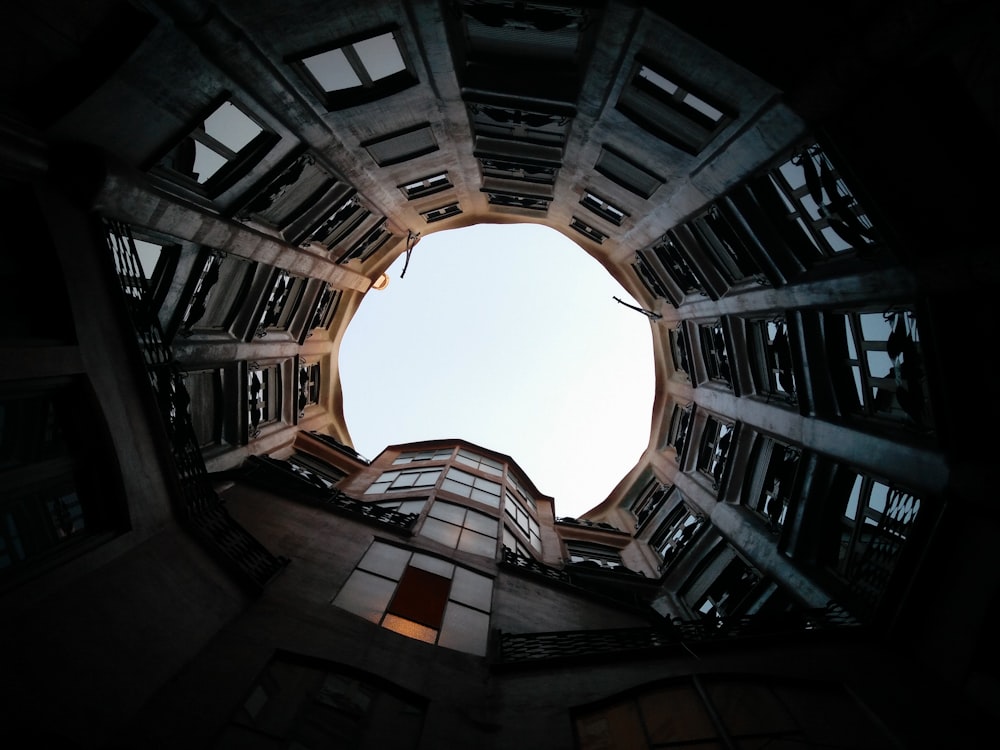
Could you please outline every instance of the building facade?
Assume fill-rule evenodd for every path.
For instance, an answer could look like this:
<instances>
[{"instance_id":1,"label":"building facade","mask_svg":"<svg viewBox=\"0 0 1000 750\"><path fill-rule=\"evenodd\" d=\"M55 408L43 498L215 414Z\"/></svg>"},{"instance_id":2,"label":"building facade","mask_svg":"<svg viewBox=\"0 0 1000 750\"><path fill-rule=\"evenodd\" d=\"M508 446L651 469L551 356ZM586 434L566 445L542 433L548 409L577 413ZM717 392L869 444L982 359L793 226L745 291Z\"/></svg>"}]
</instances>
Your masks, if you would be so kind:
<instances>
[{"instance_id":1,"label":"building facade","mask_svg":"<svg viewBox=\"0 0 1000 750\"><path fill-rule=\"evenodd\" d=\"M106 0L84 5L46 1L11 11L0 114L4 320L0 343L0 574L6 726L67 747L812 747L913 747L971 742L1000 714L1000 685L989 626L997 612L997 512L987 490L999 399L967 375L982 348L999 269L991 230L998 117L997 11L989 2L886 2L804 9L796 5L661 8L657 3L435 0L359 3ZM402 254L419 265L419 237L472 223L542 223L571 237L640 302L654 343L656 387L648 449L608 498L581 518L564 518L510 457L454 436L389 447L370 461L352 449L338 376L339 343L364 295L385 287L385 270Z\"/></svg>"}]
</instances>

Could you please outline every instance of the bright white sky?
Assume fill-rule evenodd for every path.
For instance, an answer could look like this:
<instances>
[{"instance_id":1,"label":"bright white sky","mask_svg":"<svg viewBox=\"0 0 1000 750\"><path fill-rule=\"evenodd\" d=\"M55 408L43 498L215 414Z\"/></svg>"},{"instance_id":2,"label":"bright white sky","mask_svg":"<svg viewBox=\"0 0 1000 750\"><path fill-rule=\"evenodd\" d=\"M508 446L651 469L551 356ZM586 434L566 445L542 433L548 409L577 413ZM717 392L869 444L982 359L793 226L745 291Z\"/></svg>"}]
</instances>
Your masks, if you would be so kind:
<instances>
[{"instance_id":1,"label":"bright white sky","mask_svg":"<svg viewBox=\"0 0 1000 750\"><path fill-rule=\"evenodd\" d=\"M570 239L550 228L534 225L482 225L423 236L414 249L405 278L399 278L405 258L401 255L389 270L390 282L385 290L368 292L346 333L339 353L345 417L355 449L372 459L390 444L457 437L512 456L542 492L555 498L557 516L578 516L601 502L636 463L648 443L654 387L651 331L646 317L615 302L613 296L637 304L597 261Z\"/></svg>"}]
</instances>

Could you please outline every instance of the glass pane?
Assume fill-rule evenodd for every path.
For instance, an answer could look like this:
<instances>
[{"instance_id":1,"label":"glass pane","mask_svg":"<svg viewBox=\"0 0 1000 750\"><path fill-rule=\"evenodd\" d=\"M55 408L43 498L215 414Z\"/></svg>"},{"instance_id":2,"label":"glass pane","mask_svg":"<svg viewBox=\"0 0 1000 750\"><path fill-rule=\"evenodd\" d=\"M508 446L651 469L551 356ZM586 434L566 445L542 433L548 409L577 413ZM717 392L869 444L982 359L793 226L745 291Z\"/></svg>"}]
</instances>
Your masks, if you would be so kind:
<instances>
[{"instance_id":1,"label":"glass pane","mask_svg":"<svg viewBox=\"0 0 1000 750\"><path fill-rule=\"evenodd\" d=\"M399 579L412 554L407 550L378 542L374 542L358 565L359 568L395 580Z\"/></svg>"},{"instance_id":2,"label":"glass pane","mask_svg":"<svg viewBox=\"0 0 1000 750\"><path fill-rule=\"evenodd\" d=\"M361 81L349 63L342 49L335 49L301 60L326 93L357 87L361 85Z\"/></svg>"},{"instance_id":3,"label":"glass pane","mask_svg":"<svg viewBox=\"0 0 1000 750\"><path fill-rule=\"evenodd\" d=\"M462 531L457 548L461 551L477 555L488 557L493 557L496 553L496 539L467 529Z\"/></svg>"},{"instance_id":4,"label":"glass pane","mask_svg":"<svg viewBox=\"0 0 1000 750\"><path fill-rule=\"evenodd\" d=\"M893 363L886 351L868 351L867 356L868 366L870 375L874 377L894 377Z\"/></svg>"},{"instance_id":5,"label":"glass pane","mask_svg":"<svg viewBox=\"0 0 1000 750\"><path fill-rule=\"evenodd\" d=\"M657 73L646 66L642 66L639 73L639 77L648 81L660 89L669 94L674 94L678 89L677 85L663 76Z\"/></svg>"},{"instance_id":6,"label":"glass pane","mask_svg":"<svg viewBox=\"0 0 1000 750\"><path fill-rule=\"evenodd\" d=\"M201 184L205 182L227 163L227 160L222 156L198 141L195 141L195 155L194 170L198 183Z\"/></svg>"},{"instance_id":7,"label":"glass pane","mask_svg":"<svg viewBox=\"0 0 1000 750\"><path fill-rule=\"evenodd\" d=\"M258 135L262 132L262 128L230 102L225 102L205 120L205 132L234 152L238 152L247 145Z\"/></svg>"},{"instance_id":8,"label":"glass pane","mask_svg":"<svg viewBox=\"0 0 1000 750\"><path fill-rule=\"evenodd\" d=\"M495 495L480 489L473 489L470 494L470 498L476 501L495 508L499 506L499 497Z\"/></svg>"},{"instance_id":9,"label":"glass pane","mask_svg":"<svg viewBox=\"0 0 1000 750\"><path fill-rule=\"evenodd\" d=\"M418 553L415 553L410 563L411 566L445 577L450 579L453 575L456 567L451 563L442 559Z\"/></svg>"},{"instance_id":10,"label":"glass pane","mask_svg":"<svg viewBox=\"0 0 1000 750\"><path fill-rule=\"evenodd\" d=\"M395 590L396 582L385 579L360 570L355 570L332 602L336 606L343 608L375 623L379 622Z\"/></svg>"},{"instance_id":11,"label":"glass pane","mask_svg":"<svg viewBox=\"0 0 1000 750\"><path fill-rule=\"evenodd\" d=\"M496 538L498 522L495 518L473 511L468 511L465 522L465 526L480 533Z\"/></svg>"},{"instance_id":12,"label":"glass pane","mask_svg":"<svg viewBox=\"0 0 1000 750\"><path fill-rule=\"evenodd\" d=\"M485 576L477 574L458 566L455 570L450 597L453 600L487 612L491 611L492 585L492 580Z\"/></svg>"},{"instance_id":13,"label":"glass pane","mask_svg":"<svg viewBox=\"0 0 1000 750\"><path fill-rule=\"evenodd\" d=\"M396 615L387 613L381 625L386 628L410 638L433 644L437 637L437 631L433 629Z\"/></svg>"},{"instance_id":14,"label":"glass pane","mask_svg":"<svg viewBox=\"0 0 1000 750\"><path fill-rule=\"evenodd\" d=\"M471 491L470 487L462 484L446 477L441 484L441 489L464 497L468 497Z\"/></svg>"},{"instance_id":15,"label":"glass pane","mask_svg":"<svg viewBox=\"0 0 1000 750\"><path fill-rule=\"evenodd\" d=\"M876 511L880 514L885 512L889 487L878 482L873 482L868 504L869 508Z\"/></svg>"},{"instance_id":16,"label":"glass pane","mask_svg":"<svg viewBox=\"0 0 1000 750\"><path fill-rule=\"evenodd\" d=\"M451 548L456 548L461 529L460 527L429 517L425 520L420 532L421 536L431 539Z\"/></svg>"},{"instance_id":17,"label":"glass pane","mask_svg":"<svg viewBox=\"0 0 1000 750\"><path fill-rule=\"evenodd\" d=\"M857 516L857 511L860 498L862 480L861 476L857 476L853 485L844 516L854 521Z\"/></svg>"},{"instance_id":18,"label":"glass pane","mask_svg":"<svg viewBox=\"0 0 1000 750\"><path fill-rule=\"evenodd\" d=\"M684 103L701 113L705 115L715 122L717 122L722 119L723 113L698 97L689 92L683 99Z\"/></svg>"},{"instance_id":19,"label":"glass pane","mask_svg":"<svg viewBox=\"0 0 1000 750\"><path fill-rule=\"evenodd\" d=\"M147 279L151 278L155 269L157 262L162 251L162 246L141 240L134 240L135 246L143 272L144 277Z\"/></svg>"},{"instance_id":20,"label":"glass pane","mask_svg":"<svg viewBox=\"0 0 1000 750\"><path fill-rule=\"evenodd\" d=\"M429 516L458 525L462 524L466 514L466 509L460 506L441 501L436 501L432 506L428 514Z\"/></svg>"},{"instance_id":21,"label":"glass pane","mask_svg":"<svg viewBox=\"0 0 1000 750\"><path fill-rule=\"evenodd\" d=\"M396 42L392 33L388 33L353 44L355 50L372 80L377 81L396 73L405 70L405 65Z\"/></svg>"},{"instance_id":22,"label":"glass pane","mask_svg":"<svg viewBox=\"0 0 1000 750\"><path fill-rule=\"evenodd\" d=\"M437 645L477 655L485 655L489 628L489 615L454 602L449 602L445 615Z\"/></svg>"}]
</instances>

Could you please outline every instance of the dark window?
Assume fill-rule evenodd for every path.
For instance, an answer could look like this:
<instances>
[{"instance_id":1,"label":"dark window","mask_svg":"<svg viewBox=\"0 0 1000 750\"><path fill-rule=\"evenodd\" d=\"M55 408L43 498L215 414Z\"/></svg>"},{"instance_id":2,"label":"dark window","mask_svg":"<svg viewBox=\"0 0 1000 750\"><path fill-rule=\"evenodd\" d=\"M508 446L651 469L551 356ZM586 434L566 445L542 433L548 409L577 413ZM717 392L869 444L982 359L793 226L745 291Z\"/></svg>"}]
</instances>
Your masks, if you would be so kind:
<instances>
[{"instance_id":1,"label":"dark window","mask_svg":"<svg viewBox=\"0 0 1000 750\"><path fill-rule=\"evenodd\" d=\"M580 564L599 567L614 570L624 567L619 550L610 546L587 542L577 541L566 541L567 561L571 564Z\"/></svg>"},{"instance_id":2,"label":"dark window","mask_svg":"<svg viewBox=\"0 0 1000 750\"><path fill-rule=\"evenodd\" d=\"M403 162L436 151L439 147L428 123L416 126L367 141L361 144L379 166L387 166Z\"/></svg>"},{"instance_id":3,"label":"dark window","mask_svg":"<svg viewBox=\"0 0 1000 750\"><path fill-rule=\"evenodd\" d=\"M869 218L820 146L813 145L803 149L777 169L770 172L769 177L786 210L786 217L798 225L811 244L814 256L828 257L851 250L867 251L876 243L876 236Z\"/></svg>"},{"instance_id":4,"label":"dark window","mask_svg":"<svg viewBox=\"0 0 1000 750\"><path fill-rule=\"evenodd\" d=\"M654 479L649 482L642 492L630 505L630 509L636 520L636 529L639 530L647 521L653 517L663 504L671 488Z\"/></svg>"},{"instance_id":5,"label":"dark window","mask_svg":"<svg viewBox=\"0 0 1000 750\"><path fill-rule=\"evenodd\" d=\"M679 460L682 456L686 445L691 422L691 417L693 409L691 405L683 406L675 404L672 415L667 440L667 444L673 447Z\"/></svg>"},{"instance_id":6,"label":"dark window","mask_svg":"<svg viewBox=\"0 0 1000 750\"><path fill-rule=\"evenodd\" d=\"M679 504L672 511L650 539L650 546L661 557L660 572L664 572L670 564L679 559L683 551L695 538L704 521L702 517L690 510L677 490L673 489L670 495L672 501L676 498L680 498Z\"/></svg>"},{"instance_id":7,"label":"dark window","mask_svg":"<svg viewBox=\"0 0 1000 750\"><path fill-rule=\"evenodd\" d=\"M255 439L260 436L262 427L281 420L281 364L258 365L254 363L248 367L247 378L247 405L249 421L249 439Z\"/></svg>"},{"instance_id":8,"label":"dark window","mask_svg":"<svg viewBox=\"0 0 1000 750\"><path fill-rule=\"evenodd\" d=\"M702 355L709 380L723 383L732 389L733 385L732 372L724 328L720 321L709 325L702 325L698 326Z\"/></svg>"},{"instance_id":9,"label":"dark window","mask_svg":"<svg viewBox=\"0 0 1000 750\"><path fill-rule=\"evenodd\" d=\"M491 205L523 209L542 212L547 212L551 199L547 197L491 191L486 191L488 200Z\"/></svg>"},{"instance_id":10,"label":"dark window","mask_svg":"<svg viewBox=\"0 0 1000 750\"><path fill-rule=\"evenodd\" d=\"M116 471L108 457L115 455L88 389L83 383L57 380L45 385L35 381L26 384L6 383L0 391L0 584L15 581L88 549L91 544L108 539L125 525L125 513Z\"/></svg>"},{"instance_id":11,"label":"dark window","mask_svg":"<svg viewBox=\"0 0 1000 750\"><path fill-rule=\"evenodd\" d=\"M745 475L743 491L743 503L764 518L772 532L778 532L785 523L788 510L793 497L793 489L801 454L801 450L763 436L758 436L754 445L749 468Z\"/></svg>"},{"instance_id":12,"label":"dark window","mask_svg":"<svg viewBox=\"0 0 1000 750\"><path fill-rule=\"evenodd\" d=\"M643 168L640 164L609 147L605 145L594 167L597 171L617 184L644 198L649 198L664 181L662 178Z\"/></svg>"},{"instance_id":13,"label":"dark window","mask_svg":"<svg viewBox=\"0 0 1000 750\"><path fill-rule=\"evenodd\" d=\"M750 363L757 392L772 397L779 397L793 403L796 401L796 385L788 327L784 319L780 318L752 321L747 324L747 334Z\"/></svg>"},{"instance_id":14,"label":"dark window","mask_svg":"<svg viewBox=\"0 0 1000 750\"><path fill-rule=\"evenodd\" d=\"M301 56L291 62L301 73L309 86L329 110L343 109L378 99L401 91L416 83L417 79L410 64L398 30L388 29Z\"/></svg>"},{"instance_id":15,"label":"dark window","mask_svg":"<svg viewBox=\"0 0 1000 750\"><path fill-rule=\"evenodd\" d=\"M721 421L713 417L708 417L702 434L697 461L697 469L712 479L712 487L718 491L722 483L730 452L734 429L733 425Z\"/></svg>"},{"instance_id":16,"label":"dark window","mask_svg":"<svg viewBox=\"0 0 1000 750\"><path fill-rule=\"evenodd\" d=\"M761 579L760 574L751 566L739 557L735 557L725 567L721 573L709 586L707 590L692 606L705 619L721 625L727 618L743 614L747 601Z\"/></svg>"},{"instance_id":17,"label":"dark window","mask_svg":"<svg viewBox=\"0 0 1000 750\"><path fill-rule=\"evenodd\" d=\"M607 235L603 233L576 217L572 217L570 227L596 243L601 244Z\"/></svg>"},{"instance_id":18,"label":"dark window","mask_svg":"<svg viewBox=\"0 0 1000 750\"><path fill-rule=\"evenodd\" d=\"M916 315L908 309L897 309L886 312L829 314L824 317L828 347L833 361L845 368L839 380L839 395L846 411L891 420L925 430L933 427L926 371Z\"/></svg>"},{"instance_id":19,"label":"dark window","mask_svg":"<svg viewBox=\"0 0 1000 750\"><path fill-rule=\"evenodd\" d=\"M518 141L547 146L563 146L571 118L565 115L544 113L478 103L471 103L469 107L474 129L477 135Z\"/></svg>"},{"instance_id":20,"label":"dark window","mask_svg":"<svg viewBox=\"0 0 1000 750\"><path fill-rule=\"evenodd\" d=\"M631 80L624 89L618 103L618 109L642 127L667 142L693 155L698 153L733 119L718 106L709 102L707 95L695 91L674 74L638 61Z\"/></svg>"},{"instance_id":21,"label":"dark window","mask_svg":"<svg viewBox=\"0 0 1000 750\"><path fill-rule=\"evenodd\" d=\"M544 184L553 184L559 167L549 163L534 162L526 160L519 160L500 156L478 155L484 176L525 181L526 182Z\"/></svg>"},{"instance_id":22,"label":"dark window","mask_svg":"<svg viewBox=\"0 0 1000 750\"><path fill-rule=\"evenodd\" d=\"M629 214L608 201L589 191L585 191L580 201L581 204L591 211L619 227L629 215Z\"/></svg>"},{"instance_id":23,"label":"dark window","mask_svg":"<svg viewBox=\"0 0 1000 750\"><path fill-rule=\"evenodd\" d=\"M279 653L270 661L212 747L221 748L282 746L300 748L349 747L377 747L389 750L415 750L420 743L426 705L425 700L377 677L345 666L283 653Z\"/></svg>"},{"instance_id":24,"label":"dark window","mask_svg":"<svg viewBox=\"0 0 1000 750\"><path fill-rule=\"evenodd\" d=\"M442 191L452 187L452 184L448 177L448 172L442 172L422 178L420 178L398 186L408 200L411 200Z\"/></svg>"},{"instance_id":25,"label":"dark window","mask_svg":"<svg viewBox=\"0 0 1000 750\"><path fill-rule=\"evenodd\" d=\"M458 202L454 202L433 209L420 212L427 223L432 223L463 213Z\"/></svg>"}]
</instances>

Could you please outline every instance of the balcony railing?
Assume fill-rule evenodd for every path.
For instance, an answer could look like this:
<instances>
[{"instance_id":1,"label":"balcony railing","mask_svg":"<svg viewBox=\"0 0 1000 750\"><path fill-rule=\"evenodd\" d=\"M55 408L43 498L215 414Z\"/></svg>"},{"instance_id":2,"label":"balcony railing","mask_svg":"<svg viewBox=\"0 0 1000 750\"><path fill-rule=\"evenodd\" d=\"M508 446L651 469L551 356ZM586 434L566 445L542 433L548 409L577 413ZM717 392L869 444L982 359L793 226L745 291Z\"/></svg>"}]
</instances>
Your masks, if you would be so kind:
<instances>
[{"instance_id":1,"label":"balcony railing","mask_svg":"<svg viewBox=\"0 0 1000 750\"><path fill-rule=\"evenodd\" d=\"M288 564L287 558L275 556L229 515L210 483L189 412L190 397L160 326L155 309L151 307L149 290L140 271L139 259L129 227L117 222L105 221L106 240L113 257L129 314L135 330L170 449L169 460L176 475L179 489L175 496L175 507L181 519L208 548L217 554L245 582L256 588L263 586Z\"/></svg>"},{"instance_id":2,"label":"balcony railing","mask_svg":"<svg viewBox=\"0 0 1000 750\"><path fill-rule=\"evenodd\" d=\"M591 660L602 656L614 659L676 653L680 648L689 653L696 644L762 637L782 637L811 632L858 628L859 622L837 606L832 605L822 609L811 609L771 616L755 615L730 618L720 622L671 620L657 627L596 630L583 630L517 634L498 631L495 663L505 666L541 664L582 659Z\"/></svg>"}]
</instances>

